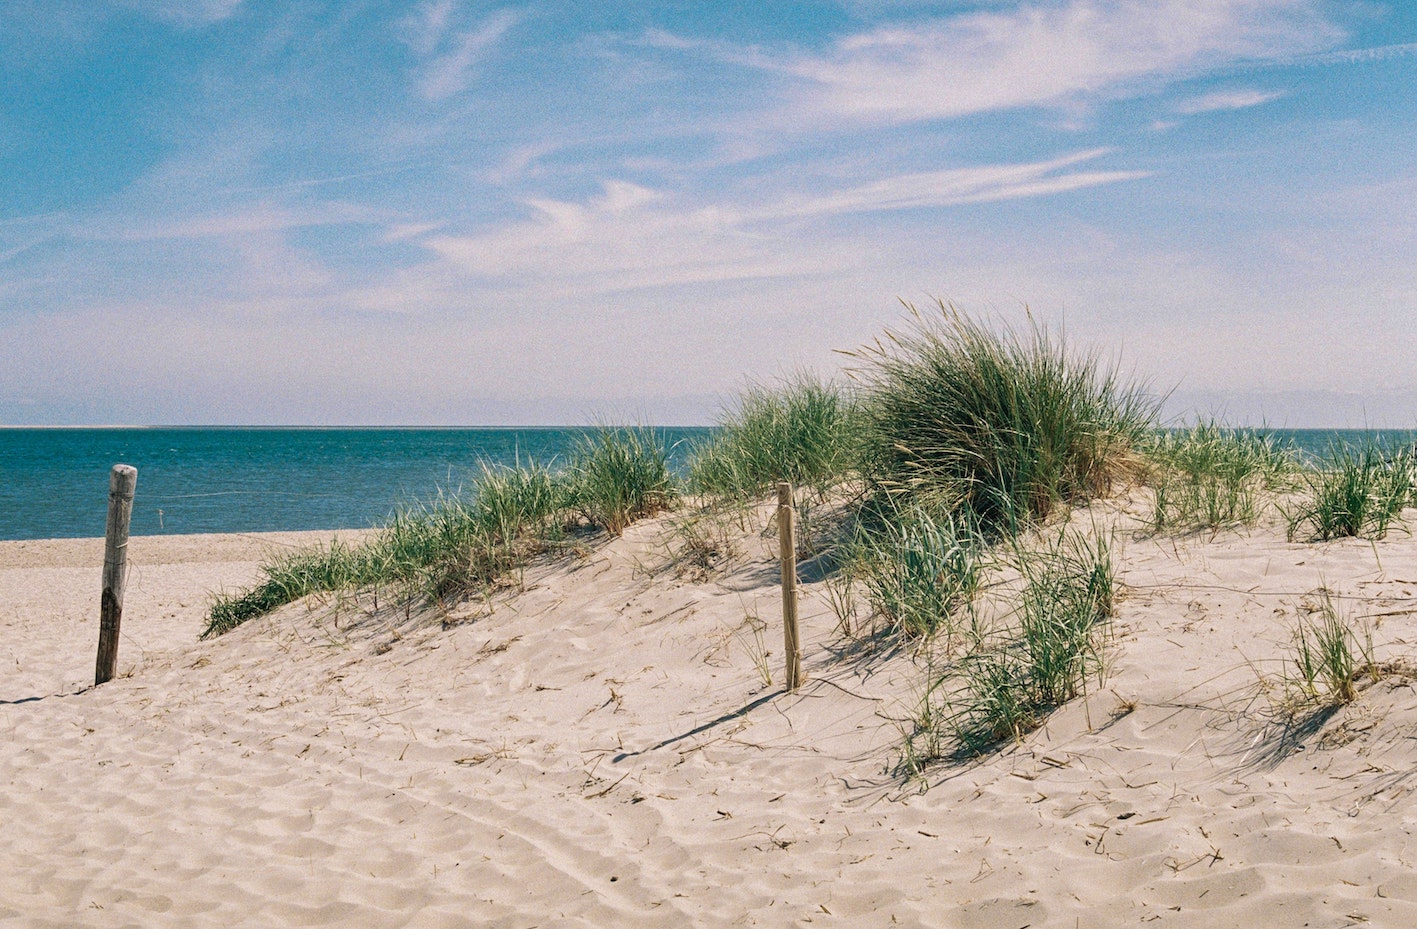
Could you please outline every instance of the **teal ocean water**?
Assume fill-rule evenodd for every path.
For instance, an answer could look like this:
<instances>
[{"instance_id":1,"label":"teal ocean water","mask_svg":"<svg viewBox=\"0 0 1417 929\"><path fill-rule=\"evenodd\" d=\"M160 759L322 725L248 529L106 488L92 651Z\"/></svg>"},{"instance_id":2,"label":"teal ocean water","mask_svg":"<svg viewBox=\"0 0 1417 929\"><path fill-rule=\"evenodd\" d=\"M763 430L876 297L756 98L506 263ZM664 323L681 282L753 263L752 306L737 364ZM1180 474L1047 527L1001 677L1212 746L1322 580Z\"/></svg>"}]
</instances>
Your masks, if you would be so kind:
<instances>
[{"instance_id":1,"label":"teal ocean water","mask_svg":"<svg viewBox=\"0 0 1417 929\"><path fill-rule=\"evenodd\" d=\"M508 464L530 460L549 463L565 459L584 428L478 429L329 429L195 428L0 428L0 540L103 536L109 471L114 463L128 463L139 470L132 520L134 535L359 528L380 525L399 508L460 491L478 471L482 462ZM1334 442L1358 444L1371 434L1357 431L1275 430L1277 438L1312 456L1323 456ZM672 450L671 462L680 467L691 444L712 434L705 428L670 428L658 430ZM1417 432L1377 434L1387 444L1412 444Z\"/></svg>"},{"instance_id":2,"label":"teal ocean water","mask_svg":"<svg viewBox=\"0 0 1417 929\"><path fill-rule=\"evenodd\" d=\"M111 465L124 462L139 469L131 529L134 535L360 528L382 524L399 508L460 491L479 472L481 463L553 462L564 459L586 430L574 428L481 429L195 428L0 428L0 540L103 536ZM671 450L671 463L681 467L688 445L710 431L702 428L657 429Z\"/></svg>"}]
</instances>

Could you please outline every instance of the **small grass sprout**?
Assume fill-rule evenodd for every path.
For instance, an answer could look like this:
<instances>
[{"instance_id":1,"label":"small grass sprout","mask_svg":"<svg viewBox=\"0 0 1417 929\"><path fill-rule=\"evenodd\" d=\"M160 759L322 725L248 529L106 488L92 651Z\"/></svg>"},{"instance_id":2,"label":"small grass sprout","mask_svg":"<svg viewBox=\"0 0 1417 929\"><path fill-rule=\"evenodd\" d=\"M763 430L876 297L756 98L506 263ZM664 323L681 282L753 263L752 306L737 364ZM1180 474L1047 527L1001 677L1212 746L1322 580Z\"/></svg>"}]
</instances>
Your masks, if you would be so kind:
<instances>
[{"instance_id":1,"label":"small grass sprout","mask_svg":"<svg viewBox=\"0 0 1417 929\"><path fill-rule=\"evenodd\" d=\"M1302 619L1294 634L1290 658L1294 673L1284 677L1287 707L1292 711L1307 707L1324 708L1346 705L1356 699L1358 682L1364 674L1374 675L1376 670L1370 630L1364 629L1361 638L1350 622L1341 617L1328 590L1323 588L1316 612L1317 618Z\"/></svg>"},{"instance_id":2,"label":"small grass sprout","mask_svg":"<svg viewBox=\"0 0 1417 929\"><path fill-rule=\"evenodd\" d=\"M932 660L924 670L923 680L924 685L913 706L909 710L905 719L895 721L901 735L901 752L896 771L908 778L922 777L930 765L945 756L945 724L944 709L939 703L937 692L945 678L936 673Z\"/></svg>"},{"instance_id":3,"label":"small grass sprout","mask_svg":"<svg viewBox=\"0 0 1417 929\"><path fill-rule=\"evenodd\" d=\"M677 514L670 524L671 534L667 546L668 563L678 575L698 583L706 582L720 568L739 554L737 536L734 530L735 515L721 507L711 504L698 510Z\"/></svg>"},{"instance_id":4,"label":"small grass sprout","mask_svg":"<svg viewBox=\"0 0 1417 929\"><path fill-rule=\"evenodd\" d=\"M822 579L822 593L837 620L836 633L849 638L855 631L855 623L859 609L855 593L856 575L861 566L854 556L848 555L837 566L836 570L829 573Z\"/></svg>"},{"instance_id":5,"label":"small grass sprout","mask_svg":"<svg viewBox=\"0 0 1417 929\"><path fill-rule=\"evenodd\" d=\"M772 674L770 662L771 653L767 647L765 637L769 625L755 613L747 613L743 622L735 632L735 636L751 659L764 688L772 687Z\"/></svg>"}]
</instances>

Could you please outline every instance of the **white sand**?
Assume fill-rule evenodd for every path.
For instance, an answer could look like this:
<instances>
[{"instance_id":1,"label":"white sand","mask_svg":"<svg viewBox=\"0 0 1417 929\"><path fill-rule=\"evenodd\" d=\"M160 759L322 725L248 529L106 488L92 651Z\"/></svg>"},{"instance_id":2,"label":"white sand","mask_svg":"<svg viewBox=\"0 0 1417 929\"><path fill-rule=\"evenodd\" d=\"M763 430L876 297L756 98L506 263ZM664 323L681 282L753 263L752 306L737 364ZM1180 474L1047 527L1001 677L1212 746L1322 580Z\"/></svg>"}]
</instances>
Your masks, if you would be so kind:
<instances>
[{"instance_id":1,"label":"white sand","mask_svg":"<svg viewBox=\"0 0 1417 929\"><path fill-rule=\"evenodd\" d=\"M1349 615L1373 617L1382 658L1417 657L1417 543L1399 532L1381 543L1289 544L1276 529L1181 540L1126 539L1122 574L1131 591L1119 609L1107 688L1059 712L1022 744L975 762L934 766L924 783L896 777L900 730L925 678L909 656L850 652L817 584L804 585L805 689L791 697L763 684L744 615L762 616L774 679L781 679L778 594L767 542L750 532L739 541L749 554L733 571L698 585L663 572L664 522L647 522L584 558L529 570L525 591L495 608L466 603L443 620L370 595L296 605L214 641L198 642L209 590L252 582L263 546L299 542L301 536L135 538L117 680L92 689L101 542L0 542L0 925L31 926L997 926L1417 926L1417 700L1410 679L1394 675L1309 732L1287 740L1272 726L1258 675L1278 671L1303 594L1327 583ZM1113 718L1122 699L1136 701L1136 711Z\"/></svg>"}]
</instances>

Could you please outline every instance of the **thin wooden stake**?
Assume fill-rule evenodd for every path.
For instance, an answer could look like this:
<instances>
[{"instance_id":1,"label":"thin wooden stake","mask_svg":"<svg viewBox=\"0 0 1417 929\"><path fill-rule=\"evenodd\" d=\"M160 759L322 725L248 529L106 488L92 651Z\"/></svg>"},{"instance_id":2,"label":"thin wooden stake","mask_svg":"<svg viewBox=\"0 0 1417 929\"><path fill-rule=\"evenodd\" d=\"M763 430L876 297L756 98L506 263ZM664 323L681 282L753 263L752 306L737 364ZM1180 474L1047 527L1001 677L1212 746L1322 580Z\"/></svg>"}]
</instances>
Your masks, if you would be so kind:
<instances>
[{"instance_id":1,"label":"thin wooden stake","mask_svg":"<svg viewBox=\"0 0 1417 929\"><path fill-rule=\"evenodd\" d=\"M801 655L798 616L795 537L793 519L794 514L791 483L781 481L778 485L778 510L777 514L780 545L785 650L786 654L786 687L789 692L795 692L800 685L801 671Z\"/></svg>"},{"instance_id":2,"label":"thin wooden stake","mask_svg":"<svg viewBox=\"0 0 1417 929\"><path fill-rule=\"evenodd\" d=\"M131 514L137 475L136 468L118 463L111 470L103 574L100 618L101 624L95 676L95 686L111 680L115 673L124 594L126 584L127 552Z\"/></svg>"}]
</instances>

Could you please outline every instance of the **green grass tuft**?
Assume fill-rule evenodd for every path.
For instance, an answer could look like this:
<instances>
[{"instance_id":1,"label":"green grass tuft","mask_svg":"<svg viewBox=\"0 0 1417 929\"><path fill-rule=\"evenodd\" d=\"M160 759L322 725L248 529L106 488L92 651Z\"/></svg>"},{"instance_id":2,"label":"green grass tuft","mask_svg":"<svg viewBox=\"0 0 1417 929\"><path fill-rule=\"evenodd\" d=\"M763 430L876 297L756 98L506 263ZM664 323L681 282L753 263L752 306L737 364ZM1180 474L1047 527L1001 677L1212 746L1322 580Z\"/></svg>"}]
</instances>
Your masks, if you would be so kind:
<instances>
[{"instance_id":1,"label":"green grass tuft","mask_svg":"<svg viewBox=\"0 0 1417 929\"><path fill-rule=\"evenodd\" d=\"M882 342L856 353L865 382L869 481L893 496L930 496L973 515L985 532L1009 534L1049 516L1061 505L1079 503L1107 493L1118 479L1132 475L1139 463L1134 450L1154 421L1154 404L1138 389L1123 385L1115 371L1104 369L1094 355L1074 355L1035 322L1023 333L1008 328L997 333L942 302L938 318L915 313L915 327L904 333L888 333Z\"/></svg>"},{"instance_id":2,"label":"green grass tuft","mask_svg":"<svg viewBox=\"0 0 1417 929\"><path fill-rule=\"evenodd\" d=\"M1340 616L1329 591L1324 588L1317 608L1318 620L1303 619L1295 632L1291 658L1295 674L1285 676L1285 710L1291 715L1308 708L1325 708L1345 705L1357 698L1357 682L1365 674L1377 676L1370 633L1361 639L1348 621Z\"/></svg>"},{"instance_id":3,"label":"green grass tuft","mask_svg":"<svg viewBox=\"0 0 1417 929\"><path fill-rule=\"evenodd\" d=\"M1371 439L1356 449L1339 443L1331 448L1328 462L1305 474L1303 499L1287 513L1289 540L1326 541L1349 537L1381 539L1399 518L1403 509L1412 502L1417 474L1417 461L1411 448L1389 449Z\"/></svg>"},{"instance_id":4,"label":"green grass tuft","mask_svg":"<svg viewBox=\"0 0 1417 929\"><path fill-rule=\"evenodd\" d=\"M971 525L952 515L936 517L918 508L864 536L858 546L857 562L851 573L861 578L874 612L888 623L891 629L909 637L930 637L943 629L951 636L956 630L955 615L971 601L979 589L981 541Z\"/></svg>"},{"instance_id":5,"label":"green grass tuft","mask_svg":"<svg viewBox=\"0 0 1417 929\"><path fill-rule=\"evenodd\" d=\"M1019 614L1030 701L1038 707L1059 706L1076 696L1090 675L1103 669L1096 634L1098 627L1113 615L1115 608L1115 573L1106 538L1090 540L1079 534L1063 533L1049 550L1037 556L1030 554L1019 558L1019 569L1026 582L1020 602Z\"/></svg>"},{"instance_id":6,"label":"green grass tuft","mask_svg":"<svg viewBox=\"0 0 1417 929\"><path fill-rule=\"evenodd\" d=\"M668 450L653 429L603 427L582 440L573 455L571 469L574 478L572 496L573 504L589 523L618 537L635 520L654 515L670 506L679 494L676 483L668 467Z\"/></svg>"},{"instance_id":7,"label":"green grass tuft","mask_svg":"<svg viewBox=\"0 0 1417 929\"><path fill-rule=\"evenodd\" d=\"M982 752L1005 740L1018 739L1041 723L1049 711L1084 692L1088 678L1103 674L1100 633L1114 612L1116 592L1115 569L1109 540L1065 530L1044 551L1032 552L1019 551L1015 559L1024 584L1017 606L1018 626L999 640L965 658L960 668L961 682L950 724L961 747L972 754Z\"/></svg>"},{"instance_id":8,"label":"green grass tuft","mask_svg":"<svg viewBox=\"0 0 1417 929\"><path fill-rule=\"evenodd\" d=\"M730 499L743 500L763 496L780 480L815 490L819 496L850 474L856 462L859 432L854 404L839 387L801 372L774 388L749 384L723 418L718 433L694 450L689 462L689 484L695 492Z\"/></svg>"},{"instance_id":9,"label":"green grass tuft","mask_svg":"<svg viewBox=\"0 0 1417 929\"><path fill-rule=\"evenodd\" d=\"M1272 435L1260 430L1224 428L1213 422L1202 422L1188 428L1158 434L1145 445L1145 453L1155 467L1150 479L1155 492L1152 519L1153 529L1157 532L1255 525L1273 494L1293 487L1300 465L1293 451L1278 444Z\"/></svg>"},{"instance_id":10,"label":"green grass tuft","mask_svg":"<svg viewBox=\"0 0 1417 929\"><path fill-rule=\"evenodd\" d=\"M435 598L494 584L501 576L562 537L572 491L569 478L535 463L516 467L484 466L468 497L445 496L432 503L400 511L370 541L356 547L336 542L327 547L315 547L276 557L262 568L264 578L259 584L234 594L219 594L214 600L203 637L219 635L309 594L378 585L401 585L409 594Z\"/></svg>"},{"instance_id":11,"label":"green grass tuft","mask_svg":"<svg viewBox=\"0 0 1417 929\"><path fill-rule=\"evenodd\" d=\"M261 567L264 579L255 586L235 594L218 594L210 608L207 627L202 634L203 638L224 634L245 622L264 615L281 606L313 593L332 590L358 583L366 569L362 551L335 540L328 547L318 546L277 556Z\"/></svg>"}]
</instances>

